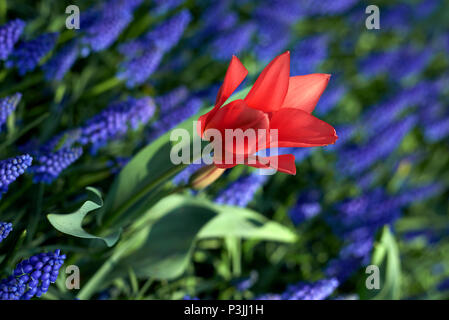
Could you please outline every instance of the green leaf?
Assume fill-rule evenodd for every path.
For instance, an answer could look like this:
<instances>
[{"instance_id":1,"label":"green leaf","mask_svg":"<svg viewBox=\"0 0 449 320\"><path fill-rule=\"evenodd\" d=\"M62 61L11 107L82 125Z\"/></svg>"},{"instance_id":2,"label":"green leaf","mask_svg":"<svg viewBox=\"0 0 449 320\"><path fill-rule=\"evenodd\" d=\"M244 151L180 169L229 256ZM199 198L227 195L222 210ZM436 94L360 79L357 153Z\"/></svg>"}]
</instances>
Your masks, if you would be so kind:
<instances>
[{"instance_id":1,"label":"green leaf","mask_svg":"<svg viewBox=\"0 0 449 320\"><path fill-rule=\"evenodd\" d=\"M127 242L138 243L136 250L122 261L123 268L131 263L136 274L141 277L150 277L158 279L171 279L180 276L188 266L193 248L196 240L208 238L222 238L230 236L241 238L283 242L289 243L296 241L296 235L288 229L274 222L270 221L261 215L251 210L243 208L217 205L204 200L199 200L189 196L173 195L163 199L147 212L144 219L135 224L134 228L144 227L141 231L134 234ZM155 222L149 226L148 219Z\"/></svg>"},{"instance_id":2,"label":"green leaf","mask_svg":"<svg viewBox=\"0 0 449 320\"><path fill-rule=\"evenodd\" d=\"M100 193L97 189L90 187L85 188L89 191L90 199L84 202L84 204L75 212L68 214L56 214L52 213L47 215L47 218L52 225L60 232L81 238L96 239L103 240L109 248L116 243L120 235L120 231L115 232L106 237L101 237L90 234L83 229L82 224L84 217L91 211L101 208L103 205L103 201Z\"/></svg>"},{"instance_id":3,"label":"green leaf","mask_svg":"<svg viewBox=\"0 0 449 320\"><path fill-rule=\"evenodd\" d=\"M256 239L289 243L295 242L297 238L296 234L278 223L269 220L263 216L256 212L247 208L243 208L230 206L224 206L212 205L220 214L201 230L199 237L202 238L208 238L232 236L247 239Z\"/></svg>"},{"instance_id":4,"label":"green leaf","mask_svg":"<svg viewBox=\"0 0 449 320\"><path fill-rule=\"evenodd\" d=\"M147 230L147 237L141 248L131 255L124 259L121 263L123 267L132 263L133 269L139 277L151 277L157 279L172 279L181 275L187 268L197 235L202 228L217 214L208 208L204 207L186 204L187 205L172 208L159 220Z\"/></svg>"},{"instance_id":5,"label":"green leaf","mask_svg":"<svg viewBox=\"0 0 449 320\"><path fill-rule=\"evenodd\" d=\"M372 264L379 266L379 270L385 270L383 279L381 281L381 291L373 298L383 300L400 299L401 273L401 268L399 250L395 239L388 226L384 226L379 243L376 244L372 259Z\"/></svg>"}]
</instances>

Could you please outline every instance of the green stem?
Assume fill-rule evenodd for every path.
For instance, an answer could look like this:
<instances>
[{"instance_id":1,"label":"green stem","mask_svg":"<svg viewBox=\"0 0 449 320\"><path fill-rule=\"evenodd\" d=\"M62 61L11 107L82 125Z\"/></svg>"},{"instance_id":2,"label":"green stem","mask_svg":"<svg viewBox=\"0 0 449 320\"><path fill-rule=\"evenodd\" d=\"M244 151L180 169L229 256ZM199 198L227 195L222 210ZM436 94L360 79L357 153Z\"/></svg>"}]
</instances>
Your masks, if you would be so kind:
<instances>
[{"instance_id":1,"label":"green stem","mask_svg":"<svg viewBox=\"0 0 449 320\"><path fill-rule=\"evenodd\" d=\"M240 238L236 237L227 237L226 239L226 243L229 254L231 260L232 268L232 275L235 277L239 277L241 274L241 242Z\"/></svg>"},{"instance_id":2,"label":"green stem","mask_svg":"<svg viewBox=\"0 0 449 320\"><path fill-rule=\"evenodd\" d=\"M124 254L128 251L128 245L124 245L114 253L101 267L89 280L82 288L76 297L81 300L85 300L91 298L95 292L100 286L107 274L111 272Z\"/></svg>"},{"instance_id":3,"label":"green stem","mask_svg":"<svg viewBox=\"0 0 449 320\"><path fill-rule=\"evenodd\" d=\"M20 131L1 145L0 146L0 150L2 150L10 145L20 138L20 137L24 135L29 131L41 123L44 119L48 117L50 115L47 113L34 120Z\"/></svg>"},{"instance_id":4,"label":"green stem","mask_svg":"<svg viewBox=\"0 0 449 320\"><path fill-rule=\"evenodd\" d=\"M175 166L169 170L153 181L152 181L142 188L127 201L123 204L112 214L109 217L105 222L102 227L103 230L111 226L117 219L119 217L129 209L136 204L153 189L164 181L178 172L184 168L183 164L182 165Z\"/></svg>"},{"instance_id":5,"label":"green stem","mask_svg":"<svg viewBox=\"0 0 449 320\"><path fill-rule=\"evenodd\" d=\"M87 97L95 96L100 94L117 86L121 84L123 80L116 78L118 77L113 77L101 83L100 83L94 87L87 93Z\"/></svg>"},{"instance_id":6,"label":"green stem","mask_svg":"<svg viewBox=\"0 0 449 320\"><path fill-rule=\"evenodd\" d=\"M35 74L33 75L27 76L25 79L18 84L5 89L5 90L1 91L0 96L6 96L13 93L18 92L25 91L27 88L37 84L41 82L42 78L40 74Z\"/></svg>"},{"instance_id":7,"label":"green stem","mask_svg":"<svg viewBox=\"0 0 449 320\"><path fill-rule=\"evenodd\" d=\"M27 241L29 244L32 240L37 229L39 220L42 216L42 205L44 193L45 186L42 182L37 185L35 208L31 214L30 219L29 226L27 230Z\"/></svg>"}]
</instances>

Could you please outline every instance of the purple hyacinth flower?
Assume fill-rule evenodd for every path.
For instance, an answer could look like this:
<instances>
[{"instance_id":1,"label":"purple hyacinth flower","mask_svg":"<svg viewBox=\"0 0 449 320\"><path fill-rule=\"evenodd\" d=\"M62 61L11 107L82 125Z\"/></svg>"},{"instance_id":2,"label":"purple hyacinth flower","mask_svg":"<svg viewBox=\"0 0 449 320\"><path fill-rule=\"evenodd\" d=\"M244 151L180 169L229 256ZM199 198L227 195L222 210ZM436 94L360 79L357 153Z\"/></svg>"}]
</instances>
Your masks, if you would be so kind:
<instances>
[{"instance_id":1,"label":"purple hyacinth flower","mask_svg":"<svg viewBox=\"0 0 449 320\"><path fill-rule=\"evenodd\" d=\"M280 53L284 51L287 47L290 41L290 26L276 21L267 20L262 22L257 23L256 44L254 48L254 52L258 60L262 62L266 62L270 61Z\"/></svg>"},{"instance_id":2,"label":"purple hyacinth flower","mask_svg":"<svg viewBox=\"0 0 449 320\"><path fill-rule=\"evenodd\" d=\"M316 73L321 63L327 58L328 54L328 37L321 35L317 36L311 36L307 38L301 39L292 51L291 60L291 75L301 75L313 73Z\"/></svg>"},{"instance_id":3,"label":"purple hyacinth flower","mask_svg":"<svg viewBox=\"0 0 449 320\"><path fill-rule=\"evenodd\" d=\"M32 161L32 157L27 154L0 161L0 199L2 193L4 193L8 190L8 186L17 179L20 175L24 174L27 168L31 166Z\"/></svg>"},{"instance_id":4,"label":"purple hyacinth flower","mask_svg":"<svg viewBox=\"0 0 449 320\"><path fill-rule=\"evenodd\" d=\"M80 28L82 35L81 41L84 46L83 55L85 56L89 54L90 50L97 52L104 50L110 47L132 20L133 16L133 12L138 5L143 1L141 0L126 1L118 0L110 0L97 7L93 8L81 15Z\"/></svg>"},{"instance_id":5,"label":"purple hyacinth flower","mask_svg":"<svg viewBox=\"0 0 449 320\"><path fill-rule=\"evenodd\" d=\"M441 3L441 0L423 0L418 3L418 4L415 10L413 10L413 13L415 17L415 19L424 19L428 17L432 14L436 12L436 10L440 7Z\"/></svg>"},{"instance_id":6,"label":"purple hyacinth flower","mask_svg":"<svg viewBox=\"0 0 449 320\"><path fill-rule=\"evenodd\" d=\"M163 52L156 48L152 48L144 51L141 55L136 57L129 60L125 60L120 66L117 74L117 78L126 81L127 88L132 88L142 84L155 72L159 65L163 57Z\"/></svg>"},{"instance_id":7,"label":"purple hyacinth flower","mask_svg":"<svg viewBox=\"0 0 449 320\"><path fill-rule=\"evenodd\" d=\"M15 93L14 95L4 98L0 99L0 133L2 132L2 128L6 122L9 116L16 108L22 97L21 93Z\"/></svg>"},{"instance_id":8,"label":"purple hyacinth flower","mask_svg":"<svg viewBox=\"0 0 449 320\"><path fill-rule=\"evenodd\" d=\"M48 61L42 67L44 71L47 80L61 80L64 76L70 69L75 62L78 57L79 53L79 45L78 41L72 41L67 44Z\"/></svg>"},{"instance_id":9,"label":"purple hyacinth flower","mask_svg":"<svg viewBox=\"0 0 449 320\"><path fill-rule=\"evenodd\" d=\"M162 15L170 11L171 10L175 9L182 4L185 0L155 0L155 6L154 13L157 15Z\"/></svg>"},{"instance_id":10,"label":"purple hyacinth flower","mask_svg":"<svg viewBox=\"0 0 449 320\"><path fill-rule=\"evenodd\" d=\"M117 75L118 78L126 81L127 86L131 88L144 83L157 69L165 53L178 43L192 17L188 10L183 10L178 14L160 24L143 36L128 42L120 46L119 51L126 57L120 66Z\"/></svg>"},{"instance_id":11,"label":"purple hyacinth flower","mask_svg":"<svg viewBox=\"0 0 449 320\"><path fill-rule=\"evenodd\" d=\"M169 112L167 111L171 110L177 106L188 98L189 93L188 89L184 86L180 86L180 87L174 89L163 95L156 97L155 100L156 104L158 105L161 110L162 113Z\"/></svg>"},{"instance_id":12,"label":"purple hyacinth flower","mask_svg":"<svg viewBox=\"0 0 449 320\"><path fill-rule=\"evenodd\" d=\"M8 22L0 27L0 60L6 60L9 56L13 50L14 46L19 39L25 27L25 22L19 19L15 19Z\"/></svg>"},{"instance_id":13,"label":"purple hyacinth flower","mask_svg":"<svg viewBox=\"0 0 449 320\"><path fill-rule=\"evenodd\" d=\"M394 80L405 78L419 74L423 71L434 54L432 50L428 48L422 50L411 46L403 46L405 47L400 47L379 53L375 53L363 59L360 65L360 69L365 75L370 77L379 75L380 74L387 74Z\"/></svg>"},{"instance_id":14,"label":"purple hyacinth flower","mask_svg":"<svg viewBox=\"0 0 449 320\"><path fill-rule=\"evenodd\" d=\"M254 19L263 23L269 21L275 21L290 25L291 25L299 21L304 15L304 11L301 5L301 1L291 0L270 0L257 6L254 11Z\"/></svg>"},{"instance_id":15,"label":"purple hyacinth flower","mask_svg":"<svg viewBox=\"0 0 449 320\"><path fill-rule=\"evenodd\" d=\"M318 215L321 211L320 198L321 198L319 190L312 190L304 193L301 193L294 207L289 211L289 215L292 221L296 225L298 225L304 221L312 218Z\"/></svg>"},{"instance_id":16,"label":"purple hyacinth flower","mask_svg":"<svg viewBox=\"0 0 449 320\"><path fill-rule=\"evenodd\" d=\"M237 180L232 183L219 193L215 199L215 202L222 205L229 205L242 207L246 207L251 201L254 197L255 193L260 189L267 180L268 176L255 173L245 176L241 177Z\"/></svg>"},{"instance_id":17,"label":"purple hyacinth flower","mask_svg":"<svg viewBox=\"0 0 449 320\"><path fill-rule=\"evenodd\" d=\"M13 51L6 63L7 68L17 67L20 75L26 74L26 73L34 70L44 56L46 56L54 47L60 34L56 33L45 33L29 41L24 42L20 43L18 47Z\"/></svg>"},{"instance_id":18,"label":"purple hyacinth flower","mask_svg":"<svg viewBox=\"0 0 449 320\"><path fill-rule=\"evenodd\" d=\"M310 283L302 282L293 285L289 285L286 291L282 295L281 300L323 300L330 296L336 289L339 284L338 280L334 278L325 279Z\"/></svg>"},{"instance_id":19,"label":"purple hyacinth flower","mask_svg":"<svg viewBox=\"0 0 449 320\"><path fill-rule=\"evenodd\" d=\"M256 29L255 25L250 23L246 23L248 24L241 25L223 33L218 34L211 44L210 50L213 57L218 60L224 61L228 61L233 55L237 55L242 53L243 51L248 50L251 43L252 36Z\"/></svg>"},{"instance_id":20,"label":"purple hyacinth flower","mask_svg":"<svg viewBox=\"0 0 449 320\"><path fill-rule=\"evenodd\" d=\"M318 2L313 0L305 0L300 2L303 10L307 15L335 15L342 14L350 10L359 1L355 0L341 0L337 1L333 0L322 0Z\"/></svg>"},{"instance_id":21,"label":"purple hyacinth flower","mask_svg":"<svg viewBox=\"0 0 449 320\"><path fill-rule=\"evenodd\" d=\"M61 254L60 250L56 250L55 252L43 253L31 257L18 263L11 276L5 279L0 282L0 300L28 300L34 297L40 297L48 291L50 284L55 283L59 273L59 271L65 260L66 256Z\"/></svg>"},{"instance_id":22,"label":"purple hyacinth flower","mask_svg":"<svg viewBox=\"0 0 449 320\"><path fill-rule=\"evenodd\" d=\"M86 122L81 129L81 136L78 141L83 145L91 144L91 153L96 153L98 149L102 147L112 140L123 137L127 133L129 129L136 130L139 126L147 123L153 117L155 110L155 106L153 100L149 97L144 97L139 99L129 98L124 101L115 102L111 104L104 110Z\"/></svg>"},{"instance_id":23,"label":"purple hyacinth flower","mask_svg":"<svg viewBox=\"0 0 449 320\"><path fill-rule=\"evenodd\" d=\"M188 25L192 19L191 13L187 10L183 10L171 18L167 20L155 27L155 29L151 31L144 36L143 41L147 42L165 52L169 50L178 43L185 31Z\"/></svg>"},{"instance_id":24,"label":"purple hyacinth flower","mask_svg":"<svg viewBox=\"0 0 449 320\"><path fill-rule=\"evenodd\" d=\"M202 100L194 96L190 98L179 106L168 111L161 110L160 118L156 121L152 125L149 129L147 140L147 142L153 141L162 135L169 130L175 127L180 123L196 114L200 109L203 104Z\"/></svg>"},{"instance_id":25,"label":"purple hyacinth flower","mask_svg":"<svg viewBox=\"0 0 449 320\"><path fill-rule=\"evenodd\" d=\"M13 227L12 223L2 222L0 222L0 243L5 239L6 239L10 232L12 231Z\"/></svg>"},{"instance_id":26,"label":"purple hyacinth flower","mask_svg":"<svg viewBox=\"0 0 449 320\"><path fill-rule=\"evenodd\" d=\"M440 194L444 191L443 185L436 183L432 183L430 184L413 188L409 188L402 191L398 194L398 200L402 206L406 206L412 203L417 203Z\"/></svg>"},{"instance_id":27,"label":"purple hyacinth flower","mask_svg":"<svg viewBox=\"0 0 449 320\"><path fill-rule=\"evenodd\" d=\"M381 30L402 33L407 33L412 29L413 25L413 16L415 9L409 5L405 4L398 4L396 5L388 6L384 8L382 12L381 25Z\"/></svg>"},{"instance_id":28,"label":"purple hyacinth flower","mask_svg":"<svg viewBox=\"0 0 449 320\"><path fill-rule=\"evenodd\" d=\"M340 153L339 167L343 173L353 175L361 173L378 161L385 158L395 151L407 133L414 127L417 122L416 116L412 115L404 119L397 121L383 130L383 132L374 137L363 146L354 148L347 148Z\"/></svg>"},{"instance_id":29,"label":"purple hyacinth flower","mask_svg":"<svg viewBox=\"0 0 449 320\"><path fill-rule=\"evenodd\" d=\"M82 155L83 151L82 148L64 148L55 152L45 153L40 153L35 156L36 164L31 167L30 171L34 173L33 181L36 183L40 183L40 182L48 184L52 183L61 173L65 169L78 159Z\"/></svg>"},{"instance_id":30,"label":"purple hyacinth flower","mask_svg":"<svg viewBox=\"0 0 449 320\"><path fill-rule=\"evenodd\" d=\"M323 300L327 298L336 290L339 285L339 281L335 278L325 279L319 280L315 282L300 282L296 284L289 285L285 291L281 294L264 294L255 298L255 300Z\"/></svg>"},{"instance_id":31,"label":"purple hyacinth flower","mask_svg":"<svg viewBox=\"0 0 449 320\"><path fill-rule=\"evenodd\" d=\"M425 124L424 133L426 139L430 142L434 143L442 140L449 136L449 117L447 117L440 120L433 121Z\"/></svg>"},{"instance_id":32,"label":"purple hyacinth flower","mask_svg":"<svg viewBox=\"0 0 449 320\"><path fill-rule=\"evenodd\" d=\"M408 110L412 107L425 107L426 111L425 114L434 114L428 108L429 100L438 94L437 89L435 84L427 81L422 81L412 87L401 90L394 96L379 104L371 108L363 114L363 123L368 124L369 125L364 127L365 133L368 137L373 137L377 135L379 131L383 131L386 127L392 123L404 112Z\"/></svg>"}]
</instances>

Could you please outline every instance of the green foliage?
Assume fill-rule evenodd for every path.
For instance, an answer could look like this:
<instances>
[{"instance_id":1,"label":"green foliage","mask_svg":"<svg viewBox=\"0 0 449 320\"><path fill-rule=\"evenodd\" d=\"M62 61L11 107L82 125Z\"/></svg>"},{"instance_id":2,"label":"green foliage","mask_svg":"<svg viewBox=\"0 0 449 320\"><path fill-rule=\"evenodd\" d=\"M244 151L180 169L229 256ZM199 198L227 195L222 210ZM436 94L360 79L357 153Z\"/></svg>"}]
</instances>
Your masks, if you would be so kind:
<instances>
[{"instance_id":1,"label":"green foliage","mask_svg":"<svg viewBox=\"0 0 449 320\"><path fill-rule=\"evenodd\" d=\"M47 215L49 222L59 231L66 234L81 238L94 239L98 239L103 240L109 248L114 245L118 240L120 235L120 231L115 232L106 237L101 237L93 235L85 231L82 226L85 216L90 212L100 208L103 206L103 201L100 193L97 189L90 187L87 188L90 193L91 200L87 200L77 211L69 214L58 214L52 213Z\"/></svg>"}]
</instances>

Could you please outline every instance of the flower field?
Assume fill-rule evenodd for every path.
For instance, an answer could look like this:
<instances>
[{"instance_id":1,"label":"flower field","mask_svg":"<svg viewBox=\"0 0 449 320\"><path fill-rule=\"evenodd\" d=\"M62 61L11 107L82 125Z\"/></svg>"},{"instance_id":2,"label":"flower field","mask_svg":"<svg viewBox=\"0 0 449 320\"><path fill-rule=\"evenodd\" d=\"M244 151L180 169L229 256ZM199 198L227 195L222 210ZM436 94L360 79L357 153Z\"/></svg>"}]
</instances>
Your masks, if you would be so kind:
<instances>
[{"instance_id":1,"label":"flower field","mask_svg":"<svg viewBox=\"0 0 449 320\"><path fill-rule=\"evenodd\" d=\"M377 1L373 3L351 0L136 0L60 1L0 0L0 300L282 300L449 299L449 2L442 0ZM208 129L223 134L228 130L267 130L273 136L246 143L222 146L208 135ZM191 162L174 162L175 148L181 145ZM186 132L189 141L177 141L174 132ZM233 158L222 164L220 155ZM203 160L206 152L212 163Z\"/></svg>"}]
</instances>

